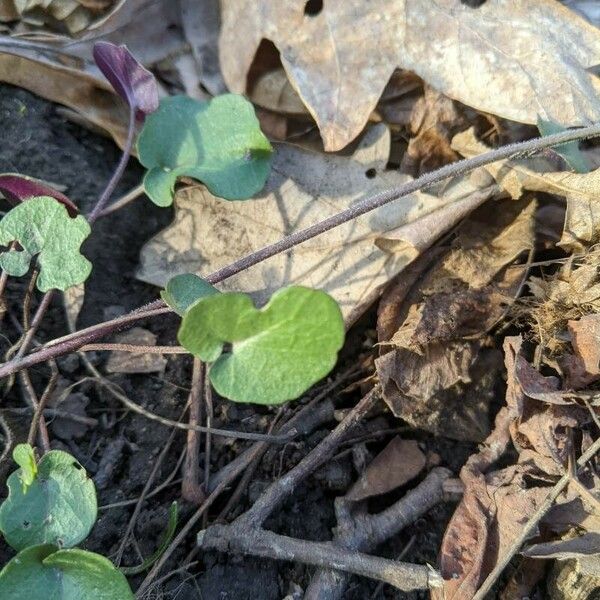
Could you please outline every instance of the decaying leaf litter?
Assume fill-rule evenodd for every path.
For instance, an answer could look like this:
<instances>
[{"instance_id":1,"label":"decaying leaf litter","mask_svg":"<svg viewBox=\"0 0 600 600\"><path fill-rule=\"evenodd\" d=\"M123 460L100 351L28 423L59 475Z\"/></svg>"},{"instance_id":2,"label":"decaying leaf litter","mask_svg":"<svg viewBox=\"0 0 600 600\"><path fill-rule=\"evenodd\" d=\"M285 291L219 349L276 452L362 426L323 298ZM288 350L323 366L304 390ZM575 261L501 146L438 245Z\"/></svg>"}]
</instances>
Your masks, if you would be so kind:
<instances>
[{"instance_id":1,"label":"decaying leaf litter","mask_svg":"<svg viewBox=\"0 0 600 600\"><path fill-rule=\"evenodd\" d=\"M278 582L265 587L265 597L411 597L409 589L428 589L435 598L585 598L597 591L598 475L595 470L600 343L599 211L596 206L600 161L595 139L577 145L499 161L414 193L245 270L219 284L221 289L250 292L260 304L283 285L308 285L327 291L339 302L351 334L337 376L302 401L284 408L274 425L275 412L239 408L215 396L211 425L285 434L294 429L306 437L292 440L293 453L261 442L232 442L212 435L204 454L207 499L189 511L170 547L139 585L139 594L198 595L216 568L214 549L230 574L239 551L249 574L261 569L252 555L292 561L269 567ZM126 114L89 60L94 39L126 43L159 78L162 93L206 98L229 89L252 98L262 126L275 144L274 166L265 188L250 202L221 202L199 183L181 179L174 199L174 222L145 243L136 271L137 278L160 287L178 273L208 274L388 188L404 184L440 166L538 135L537 123L565 128L597 122L600 35L597 11L586 2L488 0L477 9L455 0L427 3L343 2L146 2L142 0L24 2L0 1L0 78L62 105L61 115L125 142ZM125 345L153 346L153 332L141 329L136 337L104 340L122 344L119 350L73 368L59 364L62 379L51 410L75 406L78 381L91 377L118 418L103 431L92 425L74 445L84 453L99 445L99 479L118 482L119 470L140 464L134 442L122 438L119 394L175 422L181 417L190 365L174 354L119 354ZM144 522L179 495L177 486L161 489L157 479L144 493L128 533L148 536ZM312 535L293 525L291 489L309 486L308 500L330 516ZM145 399L137 397L140 373L159 373L174 389ZM140 563L133 540L106 539L124 563ZM435 548L418 549L424 538L414 523L430 513L440 517L432 527ZM3 336L16 341L9 320L16 301L2 306ZM250 588L223 581L221 589L238 598L254 597ZM69 293L70 322L85 319L85 307ZM348 578L347 572L382 580L389 585ZM178 479L177 459L160 474ZM123 500L108 484L107 505ZM63 444L70 434L55 428L55 443ZM160 346L177 344L161 330ZM135 500L148 479L129 489ZM461 461L448 445L468 449ZM22 406L13 390L7 406ZM168 441L185 453L182 438ZM146 416L136 416L135 425L145 428ZM242 535L255 543L234 543Z\"/></svg>"}]
</instances>

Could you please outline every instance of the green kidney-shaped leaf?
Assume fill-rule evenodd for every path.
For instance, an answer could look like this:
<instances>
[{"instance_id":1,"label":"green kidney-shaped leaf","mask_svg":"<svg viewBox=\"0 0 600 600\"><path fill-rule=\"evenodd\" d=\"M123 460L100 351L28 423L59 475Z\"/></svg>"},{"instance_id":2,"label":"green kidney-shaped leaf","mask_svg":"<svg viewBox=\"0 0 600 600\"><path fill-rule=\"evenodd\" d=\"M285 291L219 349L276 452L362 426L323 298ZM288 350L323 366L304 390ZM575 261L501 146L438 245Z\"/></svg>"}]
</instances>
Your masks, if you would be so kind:
<instances>
[{"instance_id":1,"label":"green kidney-shaped leaf","mask_svg":"<svg viewBox=\"0 0 600 600\"><path fill-rule=\"evenodd\" d=\"M25 549L7 563L0 573L0 597L5 600L133 600L134 596L124 575L107 559L97 554L79 549L60 550L51 545L39 545Z\"/></svg>"},{"instance_id":2,"label":"green kidney-shaped leaf","mask_svg":"<svg viewBox=\"0 0 600 600\"><path fill-rule=\"evenodd\" d=\"M138 140L139 160L148 170L144 180L145 191L154 203L160 206L169 206L172 202L174 186L178 177L188 176L203 182L214 195L230 200L247 199L263 188L270 170L272 148L268 140L261 131L252 104L240 95L226 94L205 102L182 96L169 97L162 100L157 111L148 116Z\"/></svg>"},{"instance_id":3,"label":"green kidney-shaped leaf","mask_svg":"<svg viewBox=\"0 0 600 600\"><path fill-rule=\"evenodd\" d=\"M81 245L90 233L90 227L83 216L69 217L66 207L54 198L44 196L29 199L12 208L0 221L0 246L5 246L14 241L18 242L22 249L0 253L0 268L6 271L9 275L22 276L27 273L32 257L37 254L40 268L37 286L43 292L53 289L65 290L86 280L91 271L91 264L79 251Z\"/></svg>"},{"instance_id":4,"label":"green kidney-shaped leaf","mask_svg":"<svg viewBox=\"0 0 600 600\"><path fill-rule=\"evenodd\" d=\"M344 339L344 325L340 310L336 302L327 293L303 287L287 287L276 292L264 308L256 310L250 297L240 293L224 293L203 298L188 309L183 318L178 337L181 345L207 363L215 361L210 370L210 381L220 394L234 401L264 404L279 404L298 397L333 368ZM222 354L224 342L232 344L231 352Z\"/></svg>"},{"instance_id":5,"label":"green kidney-shaped leaf","mask_svg":"<svg viewBox=\"0 0 600 600\"><path fill-rule=\"evenodd\" d=\"M165 303L181 316L182 316L189 307L200 299L212 295L219 293L217 289L201 277L193 274L181 274L170 279L165 288L161 293L161 297Z\"/></svg>"},{"instance_id":6,"label":"green kidney-shaped leaf","mask_svg":"<svg viewBox=\"0 0 600 600\"><path fill-rule=\"evenodd\" d=\"M47 453L38 464L35 476L26 489L22 484L22 468L14 472L8 478L9 497L0 505L0 529L8 544L17 550L39 544L51 544L63 548L71 548L86 538L94 524L97 516L97 502L94 484L80 464L69 454L62 451L54 450Z\"/></svg>"}]
</instances>

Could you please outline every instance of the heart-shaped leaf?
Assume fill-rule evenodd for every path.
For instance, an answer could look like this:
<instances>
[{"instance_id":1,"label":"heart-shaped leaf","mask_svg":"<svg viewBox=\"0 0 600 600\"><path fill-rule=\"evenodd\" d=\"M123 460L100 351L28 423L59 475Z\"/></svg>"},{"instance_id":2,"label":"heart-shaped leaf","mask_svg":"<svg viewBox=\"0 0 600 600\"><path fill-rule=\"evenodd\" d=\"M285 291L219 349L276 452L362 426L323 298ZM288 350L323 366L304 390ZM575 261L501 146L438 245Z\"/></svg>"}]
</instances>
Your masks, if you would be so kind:
<instances>
[{"instance_id":1,"label":"heart-shaped leaf","mask_svg":"<svg viewBox=\"0 0 600 600\"><path fill-rule=\"evenodd\" d=\"M40 271L37 281L37 288L43 292L53 289L65 290L86 280L91 271L91 263L78 252L81 245L90 233L90 226L82 215L70 219L66 207L52 197L37 197L17 205L6 214L0 222L0 247L16 240L22 248L0 253L0 268L6 271L9 275L22 276L27 273L32 257L37 254Z\"/></svg>"},{"instance_id":2,"label":"heart-shaped leaf","mask_svg":"<svg viewBox=\"0 0 600 600\"><path fill-rule=\"evenodd\" d=\"M97 554L79 549L59 550L51 545L40 545L27 548L7 563L0 573L0 589L2 598L8 600L35 600L39 599L64 600L133 600L134 596L124 575L107 559Z\"/></svg>"},{"instance_id":3,"label":"heart-shaped leaf","mask_svg":"<svg viewBox=\"0 0 600 600\"><path fill-rule=\"evenodd\" d=\"M344 325L340 310L336 302L326 293L303 287L287 287L276 292L265 307L256 310L250 297L240 293L223 293L203 298L189 308L183 318L178 337L181 344L193 354L206 362L214 362L210 370L210 380L219 394L234 401L264 404L279 404L298 397L332 369L344 340ZM222 354L224 342L232 344L231 352Z\"/></svg>"},{"instance_id":4,"label":"heart-shaped leaf","mask_svg":"<svg viewBox=\"0 0 600 600\"><path fill-rule=\"evenodd\" d=\"M70 216L75 217L79 212L77 206L65 195L49 186L43 182L32 177L21 175L14 173L5 173L0 175L0 191L10 202L14 204L33 197L46 196L52 197L65 205Z\"/></svg>"},{"instance_id":5,"label":"heart-shaped leaf","mask_svg":"<svg viewBox=\"0 0 600 600\"><path fill-rule=\"evenodd\" d=\"M157 109L159 104L158 89L154 75L141 64L131 53L125 45L118 46L108 42L97 42L93 48L93 56L96 64L118 94L136 113L136 119L140 121Z\"/></svg>"},{"instance_id":6,"label":"heart-shaped leaf","mask_svg":"<svg viewBox=\"0 0 600 600\"><path fill-rule=\"evenodd\" d=\"M263 188L270 170L272 148L268 140L261 131L252 104L240 95L225 94L205 103L185 96L168 97L162 100L159 109L148 117L138 140L138 152L140 161L148 170L144 180L145 191L155 204L166 207L172 203L173 190L178 176L188 176L201 181L214 195L230 200L247 199Z\"/></svg>"},{"instance_id":7,"label":"heart-shaped leaf","mask_svg":"<svg viewBox=\"0 0 600 600\"><path fill-rule=\"evenodd\" d=\"M8 479L9 496L0 506L0 529L8 544L18 551L30 546L40 544L52 544L58 547L71 548L86 538L94 524L97 516L97 502L94 484L87 476L82 466L69 454L62 451L54 450L49 452L41 459L33 476L28 478L29 485L23 487L24 475L23 467L10 475Z\"/></svg>"},{"instance_id":8,"label":"heart-shaped leaf","mask_svg":"<svg viewBox=\"0 0 600 600\"><path fill-rule=\"evenodd\" d=\"M200 299L212 295L219 293L217 289L201 277L190 273L178 275L170 279L165 288L161 293L161 297L165 303L173 309L177 313L182 316L189 307Z\"/></svg>"}]
</instances>

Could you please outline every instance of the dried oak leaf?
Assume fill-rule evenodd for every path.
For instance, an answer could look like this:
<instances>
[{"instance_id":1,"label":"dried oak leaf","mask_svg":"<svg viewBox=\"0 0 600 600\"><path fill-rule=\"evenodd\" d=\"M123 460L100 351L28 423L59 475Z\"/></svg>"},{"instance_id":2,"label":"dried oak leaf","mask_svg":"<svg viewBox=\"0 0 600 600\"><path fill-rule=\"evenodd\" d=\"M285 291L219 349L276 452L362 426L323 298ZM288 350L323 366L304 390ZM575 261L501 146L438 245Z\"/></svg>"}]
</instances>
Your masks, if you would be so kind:
<instances>
[{"instance_id":1,"label":"dried oak leaf","mask_svg":"<svg viewBox=\"0 0 600 600\"><path fill-rule=\"evenodd\" d=\"M182 189L175 197L175 222L143 247L138 278L162 287L173 275L189 272L205 275L294 232L314 224L350 206L358 200L410 180L407 176L386 169L390 148L390 133L385 125L379 124L368 130L352 157L326 155L287 145L277 145L270 179L262 192L248 202L225 202L214 197L203 185ZM465 178L447 190L443 197L416 193L336 228L227 279L221 289L251 293L257 302L264 302L277 289L293 284L319 288L333 296L341 307L346 323L351 323L378 297L381 287L411 262L426 244L434 241L438 231L455 225L454 204L476 200L475 205L490 197L494 189L481 190ZM419 229L417 219L434 213L439 221L435 234L425 240L420 236L413 247L410 233L412 224ZM382 241L401 225L406 225L408 242L402 250L392 252L381 249Z\"/></svg>"},{"instance_id":2,"label":"dried oak leaf","mask_svg":"<svg viewBox=\"0 0 600 600\"><path fill-rule=\"evenodd\" d=\"M578 253L600 241L600 204L598 197L600 190L600 168L585 174L566 172L551 172L543 158L536 161L527 160L499 161L485 167L498 183L505 190L514 198L520 198L525 190L549 193L565 197L567 201L567 207L563 233L559 245L565 249ZM465 157L472 157L490 150L476 138L472 128L455 136L452 141L452 148Z\"/></svg>"},{"instance_id":3,"label":"dried oak leaf","mask_svg":"<svg viewBox=\"0 0 600 600\"><path fill-rule=\"evenodd\" d=\"M232 91L245 92L248 72L262 39L271 39L281 54L281 60L290 80L320 127L326 150L336 150L345 146L357 136L363 128L396 66L413 71L441 93L479 110L526 123L536 123L538 116L566 125L578 125L600 120L597 98L600 85L597 78L586 70L600 62L600 32L582 18L553 0L531 0L525 3L502 0L487 2L476 10L456 0L430 2L346 0L342 2L325 2L317 13L306 10L306 0L275 2L268 0L224 0L222 4L221 65L226 82ZM549 31L559 31L560 35L548 35Z\"/></svg>"}]
</instances>

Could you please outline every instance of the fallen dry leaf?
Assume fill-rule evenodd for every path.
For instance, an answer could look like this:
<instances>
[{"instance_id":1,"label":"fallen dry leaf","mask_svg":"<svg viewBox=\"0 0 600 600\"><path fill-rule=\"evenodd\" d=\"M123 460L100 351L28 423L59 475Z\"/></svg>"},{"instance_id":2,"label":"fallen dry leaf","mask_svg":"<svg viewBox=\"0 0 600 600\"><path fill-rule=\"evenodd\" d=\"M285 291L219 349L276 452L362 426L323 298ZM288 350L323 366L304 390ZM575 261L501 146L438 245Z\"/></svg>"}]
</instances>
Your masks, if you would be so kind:
<instances>
[{"instance_id":1,"label":"fallen dry leaf","mask_svg":"<svg viewBox=\"0 0 600 600\"><path fill-rule=\"evenodd\" d=\"M358 501L387 493L405 484L417 476L425 467L427 463L427 458L420 449L418 443L414 440L404 440L396 435L386 446L371 462L366 469L345 496L346 500Z\"/></svg>"},{"instance_id":2,"label":"fallen dry leaf","mask_svg":"<svg viewBox=\"0 0 600 600\"><path fill-rule=\"evenodd\" d=\"M424 274L426 255L406 271L406 277L384 295L379 315L378 332L383 355L376 360L376 367L383 389L383 397L395 415L415 426L442 435L463 440L482 441L489 432L489 407L496 393L496 379L500 374L501 358L497 350L486 348L481 339L506 311L506 306L512 299L524 277L516 270L505 270L505 266L533 246L533 231L535 202L505 200L494 206L484 205L471 214L458 228L453 245L444 252L439 251L436 259ZM409 285L418 279L418 285L409 291Z\"/></svg>"},{"instance_id":3,"label":"fallen dry leaf","mask_svg":"<svg viewBox=\"0 0 600 600\"><path fill-rule=\"evenodd\" d=\"M593 531L600 532L600 515L590 508L582 501L581 496L574 499L558 503L552 506L541 521L541 529L557 534L562 535L575 528L585 531ZM590 490L595 494L598 490Z\"/></svg>"},{"instance_id":4,"label":"fallen dry leaf","mask_svg":"<svg viewBox=\"0 0 600 600\"><path fill-rule=\"evenodd\" d=\"M9 22L17 22L17 31L22 35L27 32L55 32L59 34L67 33L71 35L77 34L88 28L94 21L104 16L115 4L117 0L1 0L0 5L0 21Z\"/></svg>"},{"instance_id":5,"label":"fallen dry leaf","mask_svg":"<svg viewBox=\"0 0 600 600\"><path fill-rule=\"evenodd\" d=\"M384 124L378 124L367 132L352 157L325 155L284 144L277 146L271 177L262 193L249 202L225 202L212 196L203 185L180 190L175 199L176 214L174 223L150 241L142 250L138 278L162 287L174 275L188 271L205 275L289 234L313 224L348 207L357 200L408 181L408 177L386 169L390 146L390 133ZM378 244L399 227L435 211L441 222L450 228L455 223L452 211L450 220L444 216L443 209L456 201L468 202L475 193L479 204L494 192L491 188L481 192L468 180L460 180L441 197L419 193L409 196L308 241L285 254L280 254L225 281L221 289L251 292L258 302L264 302L276 289L294 283L322 289L331 294L340 305L347 324L352 323L378 295L381 287L406 266L419 253L409 244L402 253L382 251Z\"/></svg>"},{"instance_id":6,"label":"fallen dry leaf","mask_svg":"<svg viewBox=\"0 0 600 600\"><path fill-rule=\"evenodd\" d=\"M558 245L574 252L581 252L600 241L600 203L598 199L600 191L600 168L585 174L567 172L549 172L546 164L539 171L535 169L536 161L500 161L484 167L513 198L520 198L525 190L549 193L565 197L567 201L567 210L562 238ZM488 147L476 139L474 131L472 128L455 136L452 141L452 147L463 156L470 157L489 151ZM538 166L545 159L537 159Z\"/></svg>"},{"instance_id":7,"label":"fallen dry leaf","mask_svg":"<svg viewBox=\"0 0 600 600\"><path fill-rule=\"evenodd\" d=\"M501 408L494 430L479 453L471 456L461 471L460 476L465 488L463 497L446 530L442 544L439 561L444 584L442 592L434 591L431 596L436 600L469 600L500 558L509 550L515 538L549 493L546 487L532 487L528 484L527 473L522 466L512 466L496 471L487 472L508 448L508 431L509 413Z\"/></svg>"},{"instance_id":8,"label":"fallen dry leaf","mask_svg":"<svg viewBox=\"0 0 600 600\"><path fill-rule=\"evenodd\" d=\"M424 95L415 102L410 118L409 129L411 136L406 151L402 157L401 170L415 177L457 160L458 156L451 146L451 139L457 132L467 127L467 121L455 102L429 86L425 86Z\"/></svg>"},{"instance_id":9,"label":"fallen dry leaf","mask_svg":"<svg viewBox=\"0 0 600 600\"><path fill-rule=\"evenodd\" d=\"M442 344L430 344L421 355L403 348L389 352L376 360L377 373L382 384L384 399L394 414L415 427L454 439L470 441L482 441L489 432L488 417L490 404L495 396L495 386L499 372L499 353L490 349L483 350L478 342L450 342Z\"/></svg>"},{"instance_id":10,"label":"fallen dry leaf","mask_svg":"<svg viewBox=\"0 0 600 600\"><path fill-rule=\"evenodd\" d=\"M582 18L553 0L531 0L525 3L502 0L489 1L475 10L456 0L426 2L349 0L325 3L316 15L306 10L306 0L272 2L268 0L222 0L222 30L220 44L221 65L226 82L233 91L245 92L247 76L261 40L267 39L273 42L281 54L281 60L289 78L318 124L327 150L342 149L361 132L396 67L413 71L439 92L477 109L521 122L536 123L538 116L567 125L579 125L600 120L597 98L600 82L586 70L600 62L600 32ZM561 36L547 34L560 28Z\"/></svg>"},{"instance_id":11,"label":"fallen dry leaf","mask_svg":"<svg viewBox=\"0 0 600 600\"><path fill-rule=\"evenodd\" d=\"M577 354L581 359L588 374L593 376L600 375L600 314L583 315L579 320L572 320L568 322L568 327L571 334L571 342Z\"/></svg>"},{"instance_id":12,"label":"fallen dry leaf","mask_svg":"<svg viewBox=\"0 0 600 600\"><path fill-rule=\"evenodd\" d=\"M542 558L546 559L551 558L562 559L577 558L583 556L600 554L600 532L590 532L574 538L541 543L531 545L523 551L523 555L533 558Z\"/></svg>"},{"instance_id":13,"label":"fallen dry leaf","mask_svg":"<svg viewBox=\"0 0 600 600\"><path fill-rule=\"evenodd\" d=\"M554 475L562 475L567 462L571 444L570 430L580 427L589 421L589 412L573 403L562 390L558 390L560 384L558 378L552 376L544 377L521 355L521 337L506 337L504 341L505 359L508 377L506 400L511 416L510 430L513 443L519 453L519 464L529 463L538 468L540 473Z\"/></svg>"}]
</instances>

